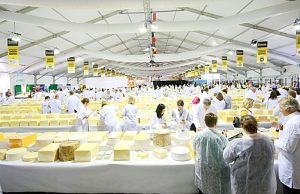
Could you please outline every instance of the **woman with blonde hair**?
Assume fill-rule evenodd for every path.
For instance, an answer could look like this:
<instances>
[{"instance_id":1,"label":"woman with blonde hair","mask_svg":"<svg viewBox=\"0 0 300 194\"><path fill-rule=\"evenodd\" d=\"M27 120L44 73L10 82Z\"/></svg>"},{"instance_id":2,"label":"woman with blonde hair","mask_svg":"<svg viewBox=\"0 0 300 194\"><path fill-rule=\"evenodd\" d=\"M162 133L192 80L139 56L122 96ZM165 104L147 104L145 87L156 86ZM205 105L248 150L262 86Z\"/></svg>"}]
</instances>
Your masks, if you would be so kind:
<instances>
[{"instance_id":1,"label":"woman with blonde hair","mask_svg":"<svg viewBox=\"0 0 300 194\"><path fill-rule=\"evenodd\" d=\"M133 104L135 104L135 98L133 96L129 96L128 99L128 104L124 106L122 113L123 119L124 117L124 131L131 130L137 130L137 107Z\"/></svg>"},{"instance_id":2,"label":"woman with blonde hair","mask_svg":"<svg viewBox=\"0 0 300 194\"><path fill-rule=\"evenodd\" d=\"M241 112L240 110L240 115L241 117L246 115L250 115L254 116L252 111L250 110L253 106L254 104L254 100L250 98L246 98L243 102Z\"/></svg>"}]
</instances>

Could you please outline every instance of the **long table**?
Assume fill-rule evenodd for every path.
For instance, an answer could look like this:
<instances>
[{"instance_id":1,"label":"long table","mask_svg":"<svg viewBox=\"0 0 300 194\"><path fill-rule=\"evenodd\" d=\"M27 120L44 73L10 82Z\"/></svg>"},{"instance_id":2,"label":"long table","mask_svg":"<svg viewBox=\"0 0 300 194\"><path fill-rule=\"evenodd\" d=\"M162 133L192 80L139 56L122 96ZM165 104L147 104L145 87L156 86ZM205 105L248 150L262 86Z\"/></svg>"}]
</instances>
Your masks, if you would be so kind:
<instances>
[{"instance_id":1,"label":"long table","mask_svg":"<svg viewBox=\"0 0 300 194\"><path fill-rule=\"evenodd\" d=\"M194 179L194 160L183 162L177 162L168 157L162 160L154 158L140 159L136 157L136 153L132 153L132 157L131 161L126 161L120 162L108 160L99 160L87 163L64 162L44 163L27 163L20 161L9 162L5 161L0 161L0 182L3 192L46 192L69 193L199 193L193 183ZM281 184L278 181L277 194L282 194ZM278 168L277 161L275 161L275 170L278 180Z\"/></svg>"}]
</instances>

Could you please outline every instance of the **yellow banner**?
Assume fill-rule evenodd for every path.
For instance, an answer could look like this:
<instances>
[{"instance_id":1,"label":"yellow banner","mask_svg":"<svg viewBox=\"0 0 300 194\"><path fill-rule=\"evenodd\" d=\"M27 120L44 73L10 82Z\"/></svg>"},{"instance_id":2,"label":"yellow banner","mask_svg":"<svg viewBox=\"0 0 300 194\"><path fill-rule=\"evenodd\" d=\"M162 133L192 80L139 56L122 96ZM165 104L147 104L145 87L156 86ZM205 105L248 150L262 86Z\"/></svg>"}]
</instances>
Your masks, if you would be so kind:
<instances>
[{"instance_id":1,"label":"yellow banner","mask_svg":"<svg viewBox=\"0 0 300 194\"><path fill-rule=\"evenodd\" d=\"M101 76L101 77L105 77L105 68L103 68L105 67L101 68L100 72Z\"/></svg>"},{"instance_id":2,"label":"yellow banner","mask_svg":"<svg viewBox=\"0 0 300 194\"><path fill-rule=\"evenodd\" d=\"M113 77L117 76L116 75L116 73L113 69L111 75Z\"/></svg>"},{"instance_id":3,"label":"yellow banner","mask_svg":"<svg viewBox=\"0 0 300 194\"><path fill-rule=\"evenodd\" d=\"M217 60L212 60L212 63L211 68L213 73L216 73L218 69L218 65Z\"/></svg>"},{"instance_id":4,"label":"yellow banner","mask_svg":"<svg viewBox=\"0 0 300 194\"><path fill-rule=\"evenodd\" d=\"M243 67L244 61L244 57L243 50L237 50L236 53L236 59L237 67Z\"/></svg>"},{"instance_id":5,"label":"yellow banner","mask_svg":"<svg viewBox=\"0 0 300 194\"><path fill-rule=\"evenodd\" d=\"M204 69L204 68L205 67L200 67L199 69L201 75L205 70Z\"/></svg>"},{"instance_id":6,"label":"yellow banner","mask_svg":"<svg viewBox=\"0 0 300 194\"><path fill-rule=\"evenodd\" d=\"M18 66L20 65L19 60L19 53L18 42L11 39L7 39L8 49L8 65L11 66Z\"/></svg>"},{"instance_id":7,"label":"yellow banner","mask_svg":"<svg viewBox=\"0 0 300 194\"><path fill-rule=\"evenodd\" d=\"M71 57L67 59L67 67L68 73L72 74L75 73L75 57Z\"/></svg>"},{"instance_id":8,"label":"yellow banner","mask_svg":"<svg viewBox=\"0 0 300 194\"><path fill-rule=\"evenodd\" d=\"M195 72L195 76L198 76L199 74L199 67L195 67L194 74Z\"/></svg>"},{"instance_id":9,"label":"yellow banner","mask_svg":"<svg viewBox=\"0 0 300 194\"><path fill-rule=\"evenodd\" d=\"M204 70L205 70L205 74L209 74L210 70L210 66L209 65L205 65Z\"/></svg>"},{"instance_id":10,"label":"yellow banner","mask_svg":"<svg viewBox=\"0 0 300 194\"><path fill-rule=\"evenodd\" d=\"M45 53L46 59L45 57L46 69L54 69L55 65L54 58L54 50L46 50Z\"/></svg>"},{"instance_id":11,"label":"yellow banner","mask_svg":"<svg viewBox=\"0 0 300 194\"><path fill-rule=\"evenodd\" d=\"M106 77L110 77L111 75L111 70L107 69L106 72Z\"/></svg>"},{"instance_id":12,"label":"yellow banner","mask_svg":"<svg viewBox=\"0 0 300 194\"><path fill-rule=\"evenodd\" d=\"M83 71L84 69L84 74L85 76L89 75L89 62L84 62L84 66Z\"/></svg>"},{"instance_id":13,"label":"yellow banner","mask_svg":"<svg viewBox=\"0 0 300 194\"><path fill-rule=\"evenodd\" d=\"M296 54L299 55L300 55L300 30L297 30L296 33Z\"/></svg>"},{"instance_id":14,"label":"yellow banner","mask_svg":"<svg viewBox=\"0 0 300 194\"><path fill-rule=\"evenodd\" d=\"M268 42L266 41L262 41L264 42L258 42L257 45L257 63L267 63L268 59Z\"/></svg>"},{"instance_id":15,"label":"yellow banner","mask_svg":"<svg viewBox=\"0 0 300 194\"><path fill-rule=\"evenodd\" d=\"M222 56L222 69L223 71L227 71L228 69L228 63L227 56Z\"/></svg>"},{"instance_id":16,"label":"yellow banner","mask_svg":"<svg viewBox=\"0 0 300 194\"><path fill-rule=\"evenodd\" d=\"M98 76L98 65L93 65L93 76L96 76L94 77Z\"/></svg>"}]
</instances>

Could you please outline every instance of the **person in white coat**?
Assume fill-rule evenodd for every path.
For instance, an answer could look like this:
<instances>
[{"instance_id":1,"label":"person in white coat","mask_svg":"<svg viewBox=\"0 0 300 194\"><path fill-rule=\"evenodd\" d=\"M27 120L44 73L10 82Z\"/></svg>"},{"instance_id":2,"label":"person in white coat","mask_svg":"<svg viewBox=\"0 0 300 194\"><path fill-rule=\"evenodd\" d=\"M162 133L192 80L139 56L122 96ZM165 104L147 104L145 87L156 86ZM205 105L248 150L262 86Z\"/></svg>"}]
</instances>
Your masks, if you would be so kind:
<instances>
[{"instance_id":1,"label":"person in white coat","mask_svg":"<svg viewBox=\"0 0 300 194\"><path fill-rule=\"evenodd\" d=\"M119 122L117 116L118 106L114 104L108 104L105 102L102 103L102 108L100 111L100 119L104 122L105 128L106 130L110 132L115 131L120 131L120 127Z\"/></svg>"},{"instance_id":2,"label":"person in white coat","mask_svg":"<svg viewBox=\"0 0 300 194\"><path fill-rule=\"evenodd\" d=\"M70 95L67 102L67 107L68 113L77 113L78 110L80 106L80 101L79 99L76 95L75 96L73 91L70 91L69 95L70 93Z\"/></svg>"},{"instance_id":3,"label":"person in white coat","mask_svg":"<svg viewBox=\"0 0 300 194\"><path fill-rule=\"evenodd\" d=\"M54 98L55 99L50 100L49 104L50 108L50 112L52 113L56 113L60 114L61 112L62 107L61 102L59 98L60 98L59 94L56 94Z\"/></svg>"},{"instance_id":4,"label":"person in white coat","mask_svg":"<svg viewBox=\"0 0 300 194\"><path fill-rule=\"evenodd\" d=\"M214 107L218 110L224 110L226 106L226 104L223 96L222 93L218 92L220 93L217 93L216 97L214 98L212 103Z\"/></svg>"},{"instance_id":5,"label":"person in white coat","mask_svg":"<svg viewBox=\"0 0 300 194\"><path fill-rule=\"evenodd\" d=\"M156 129L160 127L165 128L167 127L166 121L164 117L164 114L166 106L163 104L159 104L156 109L156 110L153 115L151 119L150 126L150 128L151 130Z\"/></svg>"},{"instance_id":6,"label":"person in white coat","mask_svg":"<svg viewBox=\"0 0 300 194\"><path fill-rule=\"evenodd\" d=\"M202 104L199 105L197 113L197 122L195 123L196 127L198 130L203 129L206 127L204 119L206 114L209 113L215 113L213 114L217 115L217 110L212 104L210 99L204 99ZM200 102L201 104L201 99Z\"/></svg>"},{"instance_id":7,"label":"person in white coat","mask_svg":"<svg viewBox=\"0 0 300 194\"><path fill-rule=\"evenodd\" d=\"M4 98L3 93L0 93L0 104L3 104L5 101L5 96Z\"/></svg>"},{"instance_id":8,"label":"person in white coat","mask_svg":"<svg viewBox=\"0 0 300 194\"><path fill-rule=\"evenodd\" d=\"M177 103L177 108L173 110L172 109L171 118L171 122L176 126L180 125L184 125L186 127L184 128L190 129L192 119L190 114L188 110L184 108L184 101L182 100L178 100Z\"/></svg>"},{"instance_id":9,"label":"person in white coat","mask_svg":"<svg viewBox=\"0 0 300 194\"><path fill-rule=\"evenodd\" d=\"M278 100L276 91L273 91L271 92L269 97L265 99L264 104L265 104L267 109L274 109L277 105L278 104Z\"/></svg>"},{"instance_id":10,"label":"person in white coat","mask_svg":"<svg viewBox=\"0 0 300 194\"><path fill-rule=\"evenodd\" d=\"M49 114L50 112L50 103L49 105L50 101L50 97L48 96L46 96L45 99L42 104L42 113L45 114Z\"/></svg>"},{"instance_id":11,"label":"person in white coat","mask_svg":"<svg viewBox=\"0 0 300 194\"><path fill-rule=\"evenodd\" d=\"M257 89L255 87L251 87L250 89L245 92L244 99L250 98L254 100L256 102L262 102L257 98L256 91Z\"/></svg>"},{"instance_id":12,"label":"person in white coat","mask_svg":"<svg viewBox=\"0 0 300 194\"><path fill-rule=\"evenodd\" d=\"M133 104L135 104L135 98L133 96L129 96L128 99L128 104L124 106L123 110L122 111L122 116L124 119L124 131L133 130L137 130L137 107Z\"/></svg>"},{"instance_id":13,"label":"person in white coat","mask_svg":"<svg viewBox=\"0 0 300 194\"><path fill-rule=\"evenodd\" d=\"M275 194L277 185L275 173L274 168L274 164L275 148L270 138L257 133L258 129L258 124L255 118L250 115L246 115L241 118L241 124L246 135L245 137L232 140L225 148L223 154L224 160L230 165L231 171L231 186L232 194Z\"/></svg>"},{"instance_id":14,"label":"person in white coat","mask_svg":"<svg viewBox=\"0 0 300 194\"><path fill-rule=\"evenodd\" d=\"M87 98L85 98L81 101L82 103L78 110L77 115L78 122L77 129L78 132L88 132L89 130L89 124L88 120L92 112L88 107L89 103L89 99Z\"/></svg>"},{"instance_id":15,"label":"person in white coat","mask_svg":"<svg viewBox=\"0 0 300 194\"><path fill-rule=\"evenodd\" d=\"M279 140L275 140L274 145L279 150L278 159L278 164L279 178L283 186L283 193L285 194L296 193L300 193L300 141L299 142L300 136L300 108L299 104L295 98L289 96L280 100L280 111L285 117L283 122L282 127L279 133Z\"/></svg>"}]
</instances>

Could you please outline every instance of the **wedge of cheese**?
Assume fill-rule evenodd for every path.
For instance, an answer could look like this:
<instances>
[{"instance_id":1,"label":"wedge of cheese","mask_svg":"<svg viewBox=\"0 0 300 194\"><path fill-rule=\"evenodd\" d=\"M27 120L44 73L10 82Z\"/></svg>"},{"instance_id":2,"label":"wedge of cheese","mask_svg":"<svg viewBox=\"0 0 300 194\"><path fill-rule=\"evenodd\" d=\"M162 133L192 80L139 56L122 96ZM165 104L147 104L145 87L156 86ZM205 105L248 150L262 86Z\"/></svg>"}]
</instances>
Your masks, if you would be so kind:
<instances>
[{"instance_id":1,"label":"wedge of cheese","mask_svg":"<svg viewBox=\"0 0 300 194\"><path fill-rule=\"evenodd\" d=\"M167 150L162 148L157 148L159 149L154 149L153 152L153 156L157 158L162 159L166 157L167 157L168 153L168 151Z\"/></svg>"},{"instance_id":2,"label":"wedge of cheese","mask_svg":"<svg viewBox=\"0 0 300 194\"><path fill-rule=\"evenodd\" d=\"M66 142L62 142L59 147L59 157L60 161L72 161L74 160L75 150L80 146L80 142L76 141L64 141Z\"/></svg>"},{"instance_id":3,"label":"wedge of cheese","mask_svg":"<svg viewBox=\"0 0 300 194\"><path fill-rule=\"evenodd\" d=\"M0 149L0 160L5 160L6 156L6 151L8 150L4 149Z\"/></svg>"},{"instance_id":4,"label":"wedge of cheese","mask_svg":"<svg viewBox=\"0 0 300 194\"><path fill-rule=\"evenodd\" d=\"M75 151L75 161L78 162L90 162L96 159L99 151L99 144L95 143L87 143L83 145L82 145L77 149Z\"/></svg>"},{"instance_id":5,"label":"wedge of cheese","mask_svg":"<svg viewBox=\"0 0 300 194\"><path fill-rule=\"evenodd\" d=\"M33 162L37 161L38 156L38 152L28 152L24 154L22 158L23 161L26 162Z\"/></svg>"},{"instance_id":6,"label":"wedge of cheese","mask_svg":"<svg viewBox=\"0 0 300 194\"><path fill-rule=\"evenodd\" d=\"M38 161L41 162L53 162L57 160L58 158L59 143L52 143L43 148L38 151Z\"/></svg>"},{"instance_id":7,"label":"wedge of cheese","mask_svg":"<svg viewBox=\"0 0 300 194\"><path fill-rule=\"evenodd\" d=\"M36 139L37 139L37 135L35 134L17 134L19 135L12 136L9 140L10 147L12 148L27 147L35 143Z\"/></svg>"},{"instance_id":8,"label":"wedge of cheese","mask_svg":"<svg viewBox=\"0 0 300 194\"><path fill-rule=\"evenodd\" d=\"M0 140L4 139L4 137L5 137L3 133L0 133Z\"/></svg>"},{"instance_id":9,"label":"wedge of cheese","mask_svg":"<svg viewBox=\"0 0 300 194\"><path fill-rule=\"evenodd\" d=\"M6 160L9 161L13 161L22 159L23 155L27 152L27 149L25 148L13 148L15 149L11 149L6 152Z\"/></svg>"},{"instance_id":10,"label":"wedge of cheese","mask_svg":"<svg viewBox=\"0 0 300 194\"><path fill-rule=\"evenodd\" d=\"M49 123L50 126L59 126L59 120L55 120L51 119Z\"/></svg>"},{"instance_id":11,"label":"wedge of cheese","mask_svg":"<svg viewBox=\"0 0 300 194\"><path fill-rule=\"evenodd\" d=\"M126 161L130 160L130 145L126 142L118 142L114 147L114 160L117 161Z\"/></svg>"},{"instance_id":12,"label":"wedge of cheese","mask_svg":"<svg viewBox=\"0 0 300 194\"><path fill-rule=\"evenodd\" d=\"M144 159L149 157L149 154L146 152L138 152L137 155L138 158Z\"/></svg>"},{"instance_id":13,"label":"wedge of cheese","mask_svg":"<svg viewBox=\"0 0 300 194\"><path fill-rule=\"evenodd\" d=\"M30 123L26 120L21 120L20 122L20 126L28 126L29 124Z\"/></svg>"}]
</instances>

